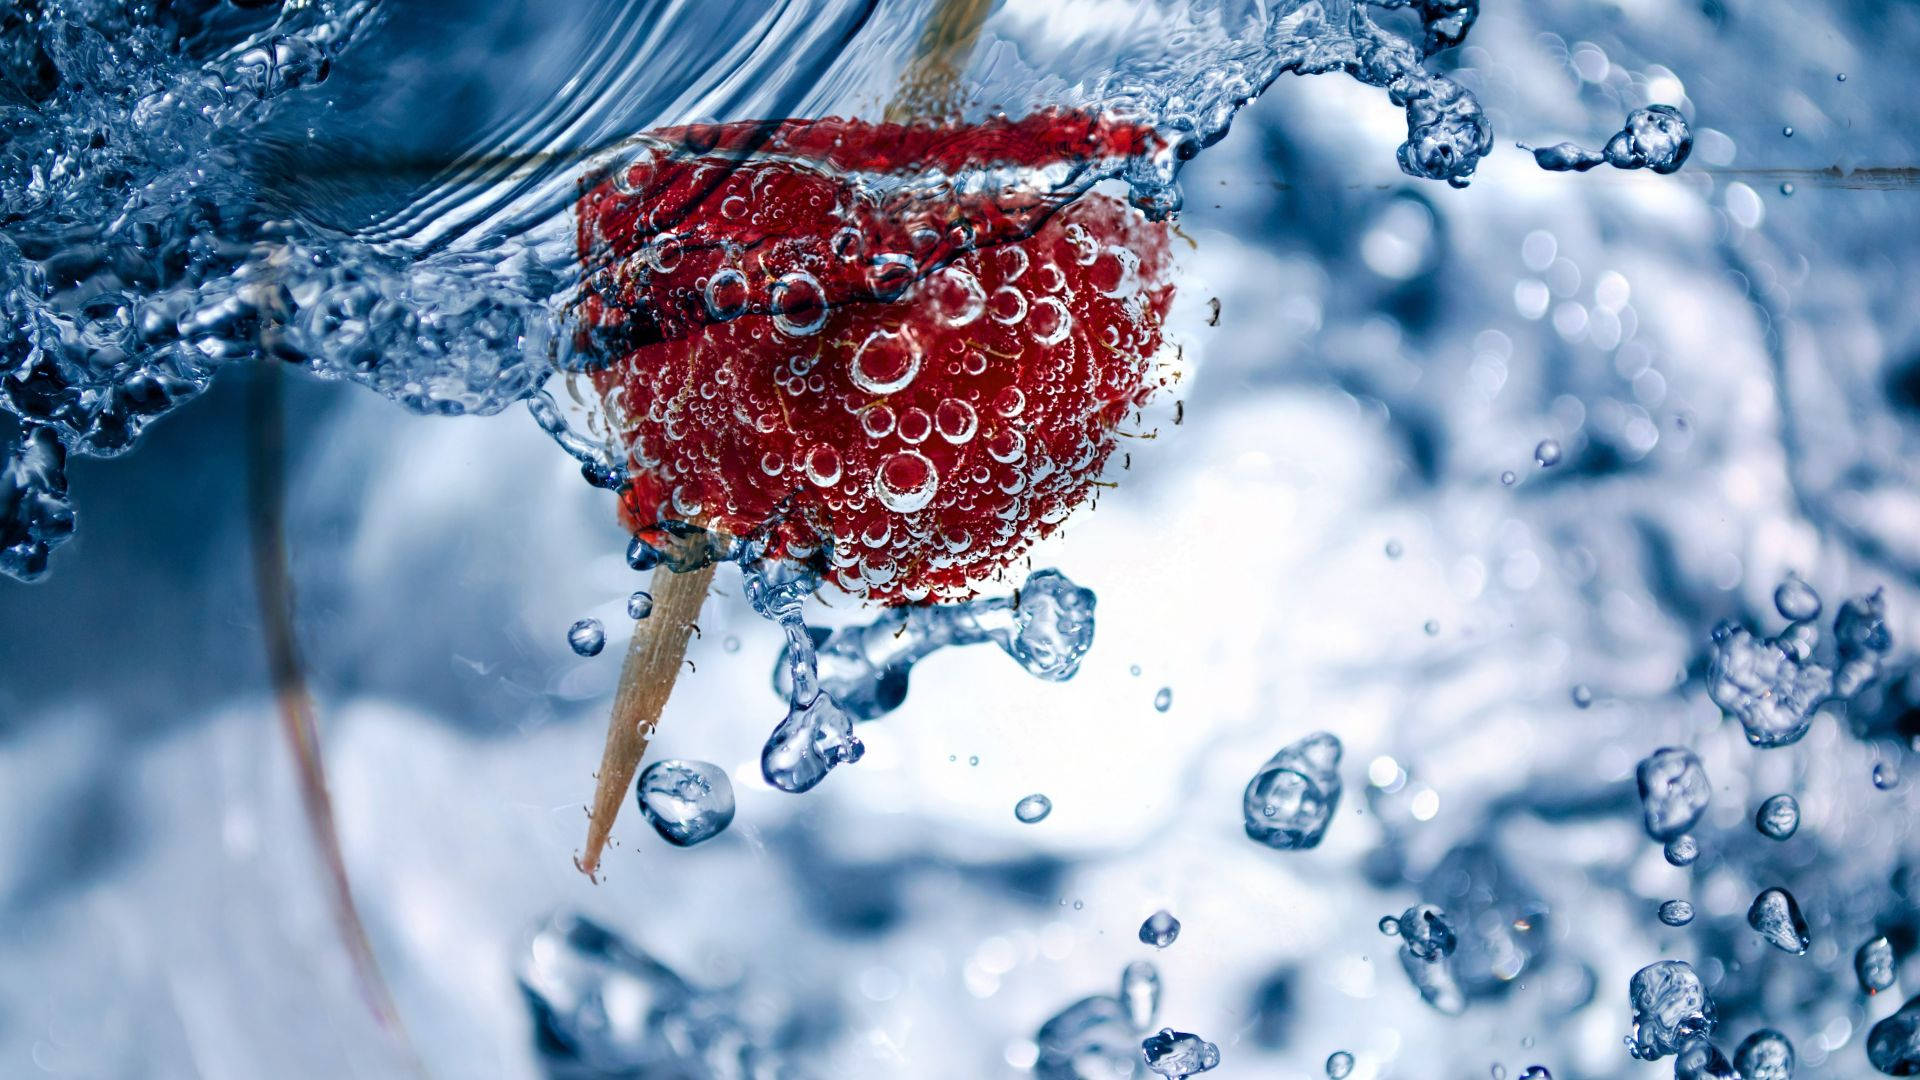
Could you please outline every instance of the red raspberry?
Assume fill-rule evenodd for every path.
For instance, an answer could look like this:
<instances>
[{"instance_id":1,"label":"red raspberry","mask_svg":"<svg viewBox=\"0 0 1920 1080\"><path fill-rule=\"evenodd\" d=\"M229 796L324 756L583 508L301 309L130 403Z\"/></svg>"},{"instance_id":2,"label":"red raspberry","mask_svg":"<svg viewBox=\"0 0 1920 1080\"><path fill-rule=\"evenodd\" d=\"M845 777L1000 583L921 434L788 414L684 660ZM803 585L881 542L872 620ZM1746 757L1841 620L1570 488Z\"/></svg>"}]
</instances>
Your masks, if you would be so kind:
<instances>
[{"instance_id":1,"label":"red raspberry","mask_svg":"<svg viewBox=\"0 0 1920 1080\"><path fill-rule=\"evenodd\" d=\"M887 603L960 599L1059 524L1088 492L1114 448L1116 427L1158 384L1152 368L1172 292L1165 230L1107 196L1086 196L1059 209L1077 171L1154 145L1145 129L1062 112L962 129L828 119L678 129L653 135L641 160L580 198L578 239L590 272L582 310L589 352L611 363L597 378L613 427L627 438L635 476L622 505L637 533L666 520L700 520L741 537L768 533L775 555L826 558L833 579L849 592Z\"/></svg>"}]
</instances>

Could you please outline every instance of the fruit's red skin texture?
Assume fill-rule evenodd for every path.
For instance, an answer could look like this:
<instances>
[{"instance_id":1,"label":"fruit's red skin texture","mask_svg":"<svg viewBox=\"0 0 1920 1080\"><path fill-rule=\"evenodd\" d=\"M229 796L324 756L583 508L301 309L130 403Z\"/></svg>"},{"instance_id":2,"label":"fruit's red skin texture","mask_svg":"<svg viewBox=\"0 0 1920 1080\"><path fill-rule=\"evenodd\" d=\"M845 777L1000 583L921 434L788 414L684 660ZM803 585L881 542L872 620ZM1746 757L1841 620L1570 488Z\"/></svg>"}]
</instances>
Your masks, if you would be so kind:
<instances>
[{"instance_id":1,"label":"fruit's red skin texture","mask_svg":"<svg viewBox=\"0 0 1920 1080\"><path fill-rule=\"evenodd\" d=\"M1094 158L1139 152L1152 138L1142 130L1068 113L961 130L832 120L733 125L659 133L656 145L620 175L585 192L579 203L580 253L589 270L581 306L585 348L608 363L595 378L613 427L628 440L634 472L622 506L636 533L665 520L702 521L740 536L770 533L775 554L825 560L831 579L850 592L883 603L962 599L1058 525L1089 492L1115 447L1117 426L1152 394L1170 297L1167 231L1112 198L1030 191L1039 168L1052 180Z\"/></svg>"}]
</instances>

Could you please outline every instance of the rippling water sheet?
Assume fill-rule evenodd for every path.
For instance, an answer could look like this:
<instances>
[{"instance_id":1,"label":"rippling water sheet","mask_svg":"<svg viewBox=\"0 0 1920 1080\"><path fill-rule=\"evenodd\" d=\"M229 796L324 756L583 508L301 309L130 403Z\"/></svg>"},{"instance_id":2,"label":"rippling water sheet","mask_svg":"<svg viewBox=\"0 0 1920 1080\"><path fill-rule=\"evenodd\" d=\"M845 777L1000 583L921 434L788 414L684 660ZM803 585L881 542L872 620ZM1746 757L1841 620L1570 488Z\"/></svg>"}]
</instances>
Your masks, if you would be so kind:
<instances>
[{"instance_id":1,"label":"rippling water sheet","mask_svg":"<svg viewBox=\"0 0 1920 1080\"><path fill-rule=\"evenodd\" d=\"M1920 323L1917 10L1899 3L1581 0L1062 0L932 4L801 1L521 4L0 1L0 906L0 1075L102 1077L1563 1077L1912 1075L1919 1070L1914 740L1920 737ZM719 569L596 886L570 866L628 641L677 618L655 575Z\"/></svg>"}]
</instances>

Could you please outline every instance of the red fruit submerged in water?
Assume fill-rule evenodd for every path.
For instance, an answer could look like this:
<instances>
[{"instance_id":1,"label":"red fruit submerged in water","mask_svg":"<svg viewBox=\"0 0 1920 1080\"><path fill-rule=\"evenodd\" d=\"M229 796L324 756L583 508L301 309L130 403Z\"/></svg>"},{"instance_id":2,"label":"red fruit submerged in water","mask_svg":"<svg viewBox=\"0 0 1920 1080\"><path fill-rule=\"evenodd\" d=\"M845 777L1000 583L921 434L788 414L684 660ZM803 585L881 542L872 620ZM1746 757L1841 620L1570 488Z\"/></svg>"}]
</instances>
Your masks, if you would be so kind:
<instances>
[{"instance_id":1,"label":"red fruit submerged in water","mask_svg":"<svg viewBox=\"0 0 1920 1080\"><path fill-rule=\"evenodd\" d=\"M1171 294L1165 229L1108 197L1087 195L1057 210L1078 168L1152 146L1144 129L1053 112L966 129L828 120L683 129L654 136L644 157L579 200L579 243L590 272L581 308L588 348L609 365L596 378L614 429L627 438L635 474L623 505L637 532L664 520L699 520L740 536L770 531L775 554L824 558L841 587L884 603L961 598L1058 525L1089 492L1115 446L1117 425L1159 385L1153 367Z\"/></svg>"}]
</instances>

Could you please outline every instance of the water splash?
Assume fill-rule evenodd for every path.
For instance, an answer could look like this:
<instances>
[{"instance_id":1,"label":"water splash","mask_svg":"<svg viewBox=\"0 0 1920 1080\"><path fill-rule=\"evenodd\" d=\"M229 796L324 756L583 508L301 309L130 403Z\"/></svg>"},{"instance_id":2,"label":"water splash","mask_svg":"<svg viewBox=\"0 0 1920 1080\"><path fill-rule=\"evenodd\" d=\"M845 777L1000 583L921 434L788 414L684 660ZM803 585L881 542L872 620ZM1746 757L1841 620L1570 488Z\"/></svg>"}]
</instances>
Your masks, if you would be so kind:
<instances>
[{"instance_id":1,"label":"water splash","mask_svg":"<svg viewBox=\"0 0 1920 1080\"><path fill-rule=\"evenodd\" d=\"M1540 148L1520 147L1532 151L1538 165L1544 170L1584 172L1603 164L1624 170L1647 169L1659 174L1670 174L1679 170L1692 151L1692 133L1686 121L1673 106L1657 104L1635 110L1629 115L1623 129L1612 137L1601 150L1592 150L1567 142Z\"/></svg>"}]
</instances>

